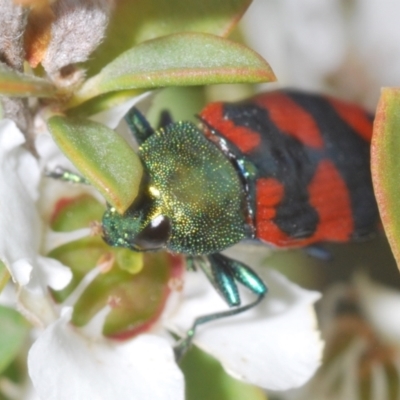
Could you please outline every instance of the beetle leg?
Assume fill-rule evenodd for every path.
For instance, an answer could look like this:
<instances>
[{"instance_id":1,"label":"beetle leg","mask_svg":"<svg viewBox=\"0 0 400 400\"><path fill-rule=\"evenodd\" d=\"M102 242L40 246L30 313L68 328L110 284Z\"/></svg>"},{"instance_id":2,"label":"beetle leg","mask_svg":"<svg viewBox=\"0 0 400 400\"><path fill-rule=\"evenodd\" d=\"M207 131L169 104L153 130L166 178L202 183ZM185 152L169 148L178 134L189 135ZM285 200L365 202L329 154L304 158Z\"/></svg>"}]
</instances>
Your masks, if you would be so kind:
<instances>
[{"instance_id":1,"label":"beetle leg","mask_svg":"<svg viewBox=\"0 0 400 400\"><path fill-rule=\"evenodd\" d=\"M225 265L225 268L230 270L236 282L240 283L255 294L258 295L265 295L268 289L262 279L249 267L245 264L236 260L230 258L222 254L217 253L208 257L215 260L220 266Z\"/></svg>"},{"instance_id":2,"label":"beetle leg","mask_svg":"<svg viewBox=\"0 0 400 400\"><path fill-rule=\"evenodd\" d=\"M197 266L196 257L192 256L187 256L185 262L186 260L186 269L187 271L191 271L195 272L197 270Z\"/></svg>"},{"instance_id":3,"label":"beetle leg","mask_svg":"<svg viewBox=\"0 0 400 400\"><path fill-rule=\"evenodd\" d=\"M255 301L246 305L224 311L214 313L201 316L195 319L193 324L191 328L186 332L186 336L177 343L174 347L174 352L176 361L179 362L181 359L189 349L191 345L195 335L196 330L198 326L211 321L220 319L239 314L248 310L254 307L260 303L265 296L265 293L259 295Z\"/></svg>"},{"instance_id":4,"label":"beetle leg","mask_svg":"<svg viewBox=\"0 0 400 400\"><path fill-rule=\"evenodd\" d=\"M200 257L196 260L198 265L203 271L210 282L216 290L226 302L229 307L240 306L240 297L235 278L229 265L227 265L224 261L214 257L216 255L211 255L207 257Z\"/></svg>"},{"instance_id":5,"label":"beetle leg","mask_svg":"<svg viewBox=\"0 0 400 400\"><path fill-rule=\"evenodd\" d=\"M260 277L246 265L236 260L231 259L221 254L217 253L204 257L198 257L195 259L196 263L203 271L212 284L221 295L230 307L236 307L229 310L213 313L196 318L191 328L187 331L186 335L174 348L176 360L179 361L190 347L194 337L196 329L199 325L215 320L239 314L250 309L259 304L266 294L268 289ZM258 296L256 300L244 306L240 306L240 298L236 282L240 283Z\"/></svg>"},{"instance_id":6,"label":"beetle leg","mask_svg":"<svg viewBox=\"0 0 400 400\"><path fill-rule=\"evenodd\" d=\"M147 120L143 115L136 107L132 107L124 117L132 134L137 141L139 145L140 145L150 137L154 133L154 129L151 126Z\"/></svg>"},{"instance_id":7,"label":"beetle leg","mask_svg":"<svg viewBox=\"0 0 400 400\"><path fill-rule=\"evenodd\" d=\"M162 111L160 114L158 125L158 129L163 128L170 124L174 123L174 121L170 112L171 111L166 110L162 110Z\"/></svg>"},{"instance_id":8,"label":"beetle leg","mask_svg":"<svg viewBox=\"0 0 400 400\"><path fill-rule=\"evenodd\" d=\"M54 170L48 171L45 172L45 175L54 179L60 180L71 183L74 183L90 185L89 181L87 179L80 175L63 167L57 166Z\"/></svg>"}]
</instances>

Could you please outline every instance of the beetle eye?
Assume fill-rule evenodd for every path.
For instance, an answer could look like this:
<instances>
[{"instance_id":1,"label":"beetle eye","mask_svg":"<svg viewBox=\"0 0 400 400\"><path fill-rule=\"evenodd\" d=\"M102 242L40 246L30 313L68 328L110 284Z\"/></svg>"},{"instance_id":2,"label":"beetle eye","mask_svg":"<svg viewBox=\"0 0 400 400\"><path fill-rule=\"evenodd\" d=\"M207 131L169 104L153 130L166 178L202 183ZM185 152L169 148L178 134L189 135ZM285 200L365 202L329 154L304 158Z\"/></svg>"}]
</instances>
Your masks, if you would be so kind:
<instances>
[{"instance_id":1,"label":"beetle eye","mask_svg":"<svg viewBox=\"0 0 400 400\"><path fill-rule=\"evenodd\" d=\"M160 215L155 218L136 236L134 240L133 245L136 249L141 251L154 250L164 247L170 236L171 226L169 218L163 215Z\"/></svg>"}]
</instances>

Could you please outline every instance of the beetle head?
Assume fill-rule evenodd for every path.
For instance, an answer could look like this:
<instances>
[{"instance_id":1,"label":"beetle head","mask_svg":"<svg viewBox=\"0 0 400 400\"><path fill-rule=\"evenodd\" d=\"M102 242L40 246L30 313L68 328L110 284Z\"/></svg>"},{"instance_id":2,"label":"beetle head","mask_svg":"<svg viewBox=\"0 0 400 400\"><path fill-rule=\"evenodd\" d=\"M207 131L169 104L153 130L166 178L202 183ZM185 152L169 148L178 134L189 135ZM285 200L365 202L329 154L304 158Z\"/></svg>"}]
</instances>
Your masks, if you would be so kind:
<instances>
[{"instance_id":1,"label":"beetle head","mask_svg":"<svg viewBox=\"0 0 400 400\"><path fill-rule=\"evenodd\" d=\"M114 247L125 247L135 251L152 251L166 247L168 241L171 233L171 226L169 218L161 214L151 216L144 210L128 210L125 214L121 215L113 207L109 207L103 216L102 224L103 230L103 238L106 243Z\"/></svg>"}]
</instances>

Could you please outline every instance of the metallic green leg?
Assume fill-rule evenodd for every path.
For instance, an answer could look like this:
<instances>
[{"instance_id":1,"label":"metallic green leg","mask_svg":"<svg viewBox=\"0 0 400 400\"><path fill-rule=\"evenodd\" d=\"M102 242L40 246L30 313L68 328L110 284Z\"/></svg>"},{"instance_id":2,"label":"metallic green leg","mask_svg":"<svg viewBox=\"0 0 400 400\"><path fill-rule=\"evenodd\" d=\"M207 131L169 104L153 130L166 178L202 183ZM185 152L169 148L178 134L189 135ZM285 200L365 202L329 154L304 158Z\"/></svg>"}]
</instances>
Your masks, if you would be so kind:
<instances>
[{"instance_id":1,"label":"metallic green leg","mask_svg":"<svg viewBox=\"0 0 400 400\"><path fill-rule=\"evenodd\" d=\"M230 310L214 313L202 316L196 318L191 328L186 332L186 336L177 343L174 347L174 352L176 361L179 362L181 359L189 349L191 345L195 335L196 329L198 326L211 321L239 314L248 310L254 307L260 303L264 298L266 293L264 293L259 295L257 299L253 302L247 305L238 307Z\"/></svg>"},{"instance_id":2,"label":"metallic green leg","mask_svg":"<svg viewBox=\"0 0 400 400\"><path fill-rule=\"evenodd\" d=\"M191 328L187 331L186 336L178 342L174 349L176 361L179 361L184 355L190 347L194 337L196 329L199 325L215 320L239 314L248 310L258 305L265 296L268 290L267 287L260 277L248 266L236 260L227 257L219 253L215 253L207 256L191 257L189 264L192 270L198 267L203 271L213 286L221 296L232 309L225 311L213 313L196 318ZM258 296L254 302L240 307L241 301L238 288L237 283L243 285L253 293Z\"/></svg>"},{"instance_id":3,"label":"metallic green leg","mask_svg":"<svg viewBox=\"0 0 400 400\"><path fill-rule=\"evenodd\" d=\"M62 167L58 166L54 170L50 171L46 171L46 176L50 177L54 179L60 180L71 183L80 184L84 184L88 185L90 184L88 180L80 175L76 173Z\"/></svg>"}]
</instances>

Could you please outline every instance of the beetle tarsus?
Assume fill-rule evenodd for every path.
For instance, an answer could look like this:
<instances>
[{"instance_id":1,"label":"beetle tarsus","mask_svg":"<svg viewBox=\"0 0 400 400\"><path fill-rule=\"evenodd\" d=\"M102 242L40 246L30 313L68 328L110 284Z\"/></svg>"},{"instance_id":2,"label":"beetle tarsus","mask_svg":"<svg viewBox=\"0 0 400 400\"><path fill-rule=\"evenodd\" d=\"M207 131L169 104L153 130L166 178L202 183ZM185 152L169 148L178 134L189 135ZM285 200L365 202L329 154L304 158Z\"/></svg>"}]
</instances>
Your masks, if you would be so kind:
<instances>
[{"instance_id":1,"label":"beetle tarsus","mask_svg":"<svg viewBox=\"0 0 400 400\"><path fill-rule=\"evenodd\" d=\"M67 169L60 166L56 166L53 170L49 171L49 170L45 171L45 175L48 177L70 183L90 185L90 183L87 179L80 175L79 174Z\"/></svg>"},{"instance_id":2,"label":"beetle tarsus","mask_svg":"<svg viewBox=\"0 0 400 400\"><path fill-rule=\"evenodd\" d=\"M174 352L176 361L179 362L189 349L190 348L196 332L197 327L205 323L224 318L236 315L246 311L258 305L264 298L266 293L263 293L258 295L257 299L253 302L243 306L238 307L224 311L214 313L201 316L195 319L193 324L191 328L186 332L186 336L179 341L174 347Z\"/></svg>"},{"instance_id":3,"label":"beetle tarsus","mask_svg":"<svg viewBox=\"0 0 400 400\"><path fill-rule=\"evenodd\" d=\"M324 261L332 261L333 259L332 253L327 249L324 247L320 245L311 245L304 248L304 250L307 255L316 259Z\"/></svg>"}]
</instances>

